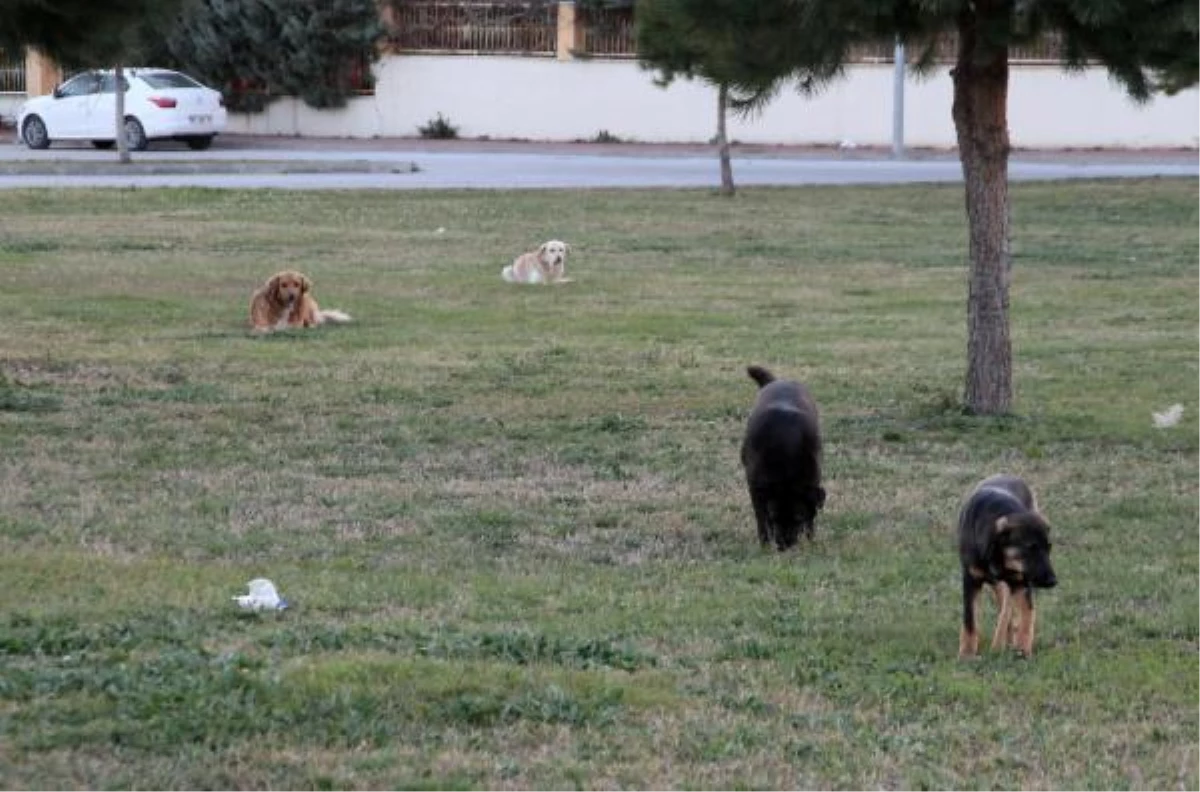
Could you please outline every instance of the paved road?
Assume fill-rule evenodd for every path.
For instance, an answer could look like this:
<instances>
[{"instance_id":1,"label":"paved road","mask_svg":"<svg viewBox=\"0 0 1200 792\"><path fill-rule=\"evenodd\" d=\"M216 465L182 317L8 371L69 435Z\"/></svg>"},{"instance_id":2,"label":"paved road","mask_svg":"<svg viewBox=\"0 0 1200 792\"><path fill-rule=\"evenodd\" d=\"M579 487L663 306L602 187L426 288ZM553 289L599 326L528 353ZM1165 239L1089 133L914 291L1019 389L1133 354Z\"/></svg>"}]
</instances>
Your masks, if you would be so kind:
<instances>
[{"instance_id":1,"label":"paved road","mask_svg":"<svg viewBox=\"0 0 1200 792\"><path fill-rule=\"evenodd\" d=\"M133 166L116 166L114 152L100 152L87 147L59 147L36 152L10 142L0 143L0 187L125 187L190 186L227 188L334 189L415 189L452 188L497 189L641 187L714 187L718 179L715 155L699 146L552 144L458 141L435 144L410 140L371 141L228 137L204 153L165 144L134 156ZM738 185L882 184L962 181L960 164L954 154L917 152L904 159L894 159L886 152L788 149L781 147L750 147L734 155L734 176ZM1012 180L1171 176L1200 177L1196 152L1017 152L1009 163Z\"/></svg>"}]
</instances>

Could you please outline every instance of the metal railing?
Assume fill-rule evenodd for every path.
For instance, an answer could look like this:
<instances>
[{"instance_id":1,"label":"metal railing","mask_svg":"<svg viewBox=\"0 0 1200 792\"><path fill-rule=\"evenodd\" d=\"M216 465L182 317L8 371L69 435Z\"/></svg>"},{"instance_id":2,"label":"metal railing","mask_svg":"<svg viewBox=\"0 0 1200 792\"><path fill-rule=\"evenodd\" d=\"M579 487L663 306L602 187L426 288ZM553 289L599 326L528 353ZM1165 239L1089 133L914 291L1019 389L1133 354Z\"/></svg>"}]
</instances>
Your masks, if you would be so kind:
<instances>
[{"instance_id":1,"label":"metal railing","mask_svg":"<svg viewBox=\"0 0 1200 792\"><path fill-rule=\"evenodd\" d=\"M1061 38L1057 33L1047 33L1035 41L1011 47L1009 53L1009 64L1040 65L1050 65L1061 64L1064 60ZM891 41L859 46L852 53L848 63L893 63L895 56L895 46ZM952 64L956 61L958 41L956 34L950 33L940 37L934 48L934 62L940 64ZM909 60L917 57L919 51L917 47L911 45L907 50Z\"/></svg>"},{"instance_id":2,"label":"metal railing","mask_svg":"<svg viewBox=\"0 0 1200 792\"><path fill-rule=\"evenodd\" d=\"M583 52L590 56L610 58L636 58L636 53L633 8L582 7L578 12L583 29Z\"/></svg>"},{"instance_id":3,"label":"metal railing","mask_svg":"<svg viewBox=\"0 0 1200 792\"><path fill-rule=\"evenodd\" d=\"M0 93L11 93L26 94L26 82L25 59L21 57L14 57L9 55L4 50L0 50Z\"/></svg>"},{"instance_id":4,"label":"metal railing","mask_svg":"<svg viewBox=\"0 0 1200 792\"><path fill-rule=\"evenodd\" d=\"M546 0L392 0L388 3L390 20L389 47L394 52L490 53L546 55L556 53L558 3ZM582 43L574 54L585 57L632 58L637 57L633 6L626 5L581 4L576 9L582 30ZM1014 64L1057 64L1062 62L1062 44L1058 36L1049 34L1034 42L1012 47L1009 61ZM889 41L856 47L847 63L892 63L895 45ZM942 37L935 46L934 63L954 63L958 38L952 33ZM915 55L916 47L909 47L910 57Z\"/></svg>"},{"instance_id":5,"label":"metal railing","mask_svg":"<svg viewBox=\"0 0 1200 792\"><path fill-rule=\"evenodd\" d=\"M449 2L434 0L428 2L406 2L393 4L392 30L389 35L389 43L394 51L422 51L551 55L555 53L557 38L557 4L540 2Z\"/></svg>"}]
</instances>

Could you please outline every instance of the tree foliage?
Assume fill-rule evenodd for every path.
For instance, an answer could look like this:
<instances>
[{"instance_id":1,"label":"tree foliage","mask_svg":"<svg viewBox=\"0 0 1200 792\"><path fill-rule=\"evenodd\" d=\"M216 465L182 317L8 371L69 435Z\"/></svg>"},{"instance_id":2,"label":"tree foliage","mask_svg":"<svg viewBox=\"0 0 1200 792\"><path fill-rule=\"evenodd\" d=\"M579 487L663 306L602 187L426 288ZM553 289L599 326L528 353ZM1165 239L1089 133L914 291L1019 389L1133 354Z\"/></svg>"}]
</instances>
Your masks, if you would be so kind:
<instances>
[{"instance_id":1,"label":"tree foliage","mask_svg":"<svg viewBox=\"0 0 1200 792\"><path fill-rule=\"evenodd\" d=\"M0 0L0 47L11 52L20 52L26 47L33 47L67 67L101 67L138 58L142 52L143 30L170 18L175 12L180 0Z\"/></svg>"},{"instance_id":2,"label":"tree foliage","mask_svg":"<svg viewBox=\"0 0 1200 792\"><path fill-rule=\"evenodd\" d=\"M280 7L280 46L284 56L274 86L283 93L298 96L312 107L341 107L353 91L352 73L356 64L374 62L380 57L376 44L383 33L376 0L275 0Z\"/></svg>"},{"instance_id":3,"label":"tree foliage","mask_svg":"<svg viewBox=\"0 0 1200 792\"><path fill-rule=\"evenodd\" d=\"M145 44L153 38L148 33L171 18L181 0L0 0L0 48L19 53L27 47L35 48L68 69L115 67L117 84L121 82L123 64L141 60L149 52ZM113 125L118 162L130 163L128 143L123 133L124 93L117 91L114 110Z\"/></svg>"},{"instance_id":4,"label":"tree foliage","mask_svg":"<svg viewBox=\"0 0 1200 792\"><path fill-rule=\"evenodd\" d=\"M1007 113L1010 48L1053 35L1060 42L1065 70L1077 70L1098 61L1134 100L1146 101L1155 91L1176 91L1196 84L1198 68L1197 3L1193 0L639 0L638 42L642 60L660 71L660 81L695 75L736 88L738 107L757 107L785 82L794 78L802 89L815 90L840 73L855 45L899 39L918 53L918 66L931 67L936 45L949 34L958 38L951 76L954 90L952 113L963 170L969 235L968 344L965 408L973 413L994 414L1010 411L1013 387L1009 331L1010 213L1007 170L1010 147Z\"/></svg>"},{"instance_id":5,"label":"tree foliage","mask_svg":"<svg viewBox=\"0 0 1200 792\"><path fill-rule=\"evenodd\" d=\"M847 27L896 37L924 48L926 63L937 38L951 31L958 37L957 52L951 74L954 93L952 111L964 177L970 260L967 309L968 341L964 407L973 414L1009 413L1013 394L1011 345L1009 332L1010 208L1007 183L1010 146L1007 115L1010 47L1053 35L1060 41L1065 70L1077 70L1099 61L1135 100L1145 101L1157 90L1177 90L1197 82L1197 6L1194 0L845 0L815 0L849 16Z\"/></svg>"},{"instance_id":6,"label":"tree foliage","mask_svg":"<svg viewBox=\"0 0 1200 792\"><path fill-rule=\"evenodd\" d=\"M715 85L726 85L731 89L730 106L737 112L753 112L762 108L786 81L793 81L803 91L814 92L842 73L848 38L843 32L824 37L801 35L805 25L818 22L811 17L820 7L783 0L637 0L635 16L638 57L644 67L658 72L657 82L665 86L677 78L700 78Z\"/></svg>"},{"instance_id":7,"label":"tree foliage","mask_svg":"<svg viewBox=\"0 0 1200 792\"><path fill-rule=\"evenodd\" d=\"M260 111L271 96L292 95L317 108L342 107L355 90L355 70L379 59L377 43L383 32L376 0L185 0L179 17L161 32L161 61L190 72L223 90L231 110Z\"/></svg>"},{"instance_id":8,"label":"tree foliage","mask_svg":"<svg viewBox=\"0 0 1200 792\"><path fill-rule=\"evenodd\" d=\"M816 0L819 4L830 5L850 28L868 32L875 37L895 36L909 44L928 48L939 36L958 31L964 23L980 25L981 39L976 58L985 58L991 50L1005 50L1051 36L1060 39L1064 69L1076 71L1099 61L1134 99L1145 100L1158 91L1178 91L1196 84L1200 53L1198 46L1198 4L1181 0L943 0Z\"/></svg>"},{"instance_id":9,"label":"tree foliage","mask_svg":"<svg viewBox=\"0 0 1200 792\"><path fill-rule=\"evenodd\" d=\"M637 0L635 17L638 58L643 67L657 72L656 83L664 87L678 78L701 79L717 87L717 136L722 195L734 195L729 143L726 134L726 109L745 116L761 110L787 81L794 81L801 90L811 93L840 74L845 57L838 45L845 37L823 38L779 34L794 24L807 22L801 6L777 0Z\"/></svg>"},{"instance_id":10,"label":"tree foliage","mask_svg":"<svg viewBox=\"0 0 1200 792\"><path fill-rule=\"evenodd\" d=\"M1167 29L1163 31L1161 38L1153 37L1145 59L1151 68L1154 76L1153 89L1168 94L1174 94L1194 86L1200 81L1200 48L1196 45L1200 36L1200 6L1193 4L1181 4L1175 11L1176 19L1170 21L1170 16L1155 21L1167 23Z\"/></svg>"},{"instance_id":11,"label":"tree foliage","mask_svg":"<svg viewBox=\"0 0 1200 792\"><path fill-rule=\"evenodd\" d=\"M267 78L274 65L271 56L274 44L261 45L264 32L270 29L272 21L271 9L264 3L253 0L185 0L180 15L159 37L160 52L156 60L188 72L204 82L222 90L227 106L234 111L261 111L265 107Z\"/></svg>"}]
</instances>

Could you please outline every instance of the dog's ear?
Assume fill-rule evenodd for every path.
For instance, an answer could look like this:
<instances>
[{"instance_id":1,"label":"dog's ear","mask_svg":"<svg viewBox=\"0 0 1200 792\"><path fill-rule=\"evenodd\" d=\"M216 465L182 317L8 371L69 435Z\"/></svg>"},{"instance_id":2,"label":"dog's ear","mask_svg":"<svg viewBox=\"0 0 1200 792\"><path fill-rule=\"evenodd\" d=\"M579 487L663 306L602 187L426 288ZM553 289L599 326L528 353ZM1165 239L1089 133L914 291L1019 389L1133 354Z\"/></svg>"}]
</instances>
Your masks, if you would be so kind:
<instances>
[{"instance_id":1,"label":"dog's ear","mask_svg":"<svg viewBox=\"0 0 1200 792\"><path fill-rule=\"evenodd\" d=\"M1012 526L1006 516L1001 516L993 523L993 530L986 536L986 547L985 554L987 558L992 559L1005 547L1010 544Z\"/></svg>"},{"instance_id":2,"label":"dog's ear","mask_svg":"<svg viewBox=\"0 0 1200 792\"><path fill-rule=\"evenodd\" d=\"M826 501L826 492L824 488L820 487L814 488L815 504L815 510L822 510Z\"/></svg>"},{"instance_id":3,"label":"dog's ear","mask_svg":"<svg viewBox=\"0 0 1200 792\"><path fill-rule=\"evenodd\" d=\"M278 273L269 278L266 284L266 292L273 298L278 298L280 290L281 280L281 275Z\"/></svg>"},{"instance_id":4,"label":"dog's ear","mask_svg":"<svg viewBox=\"0 0 1200 792\"><path fill-rule=\"evenodd\" d=\"M539 256L543 256L546 254L549 242L544 242L539 246L538 250Z\"/></svg>"},{"instance_id":5,"label":"dog's ear","mask_svg":"<svg viewBox=\"0 0 1200 792\"><path fill-rule=\"evenodd\" d=\"M309 277L305 275L300 275L301 291L302 294L307 294L311 290L312 286L312 281Z\"/></svg>"},{"instance_id":6,"label":"dog's ear","mask_svg":"<svg viewBox=\"0 0 1200 792\"><path fill-rule=\"evenodd\" d=\"M775 380L775 375L763 366L755 365L747 366L747 373L757 384L761 389Z\"/></svg>"}]
</instances>

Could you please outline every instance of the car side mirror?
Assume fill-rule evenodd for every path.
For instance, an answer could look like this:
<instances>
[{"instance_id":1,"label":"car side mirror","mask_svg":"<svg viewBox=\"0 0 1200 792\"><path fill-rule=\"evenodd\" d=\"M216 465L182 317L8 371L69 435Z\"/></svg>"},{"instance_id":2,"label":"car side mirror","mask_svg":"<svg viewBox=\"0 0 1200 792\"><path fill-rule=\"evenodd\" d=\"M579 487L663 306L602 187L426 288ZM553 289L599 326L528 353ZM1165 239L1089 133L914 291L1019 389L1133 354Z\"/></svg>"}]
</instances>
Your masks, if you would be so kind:
<instances>
[{"instance_id":1,"label":"car side mirror","mask_svg":"<svg viewBox=\"0 0 1200 792\"><path fill-rule=\"evenodd\" d=\"M62 87L58 85L54 90L52 94L55 99L59 99L63 97Z\"/></svg>"}]
</instances>

